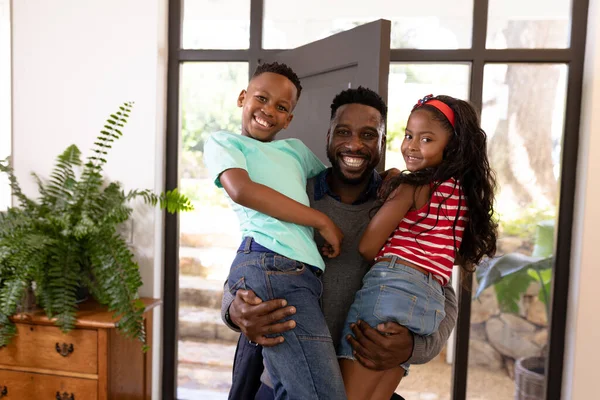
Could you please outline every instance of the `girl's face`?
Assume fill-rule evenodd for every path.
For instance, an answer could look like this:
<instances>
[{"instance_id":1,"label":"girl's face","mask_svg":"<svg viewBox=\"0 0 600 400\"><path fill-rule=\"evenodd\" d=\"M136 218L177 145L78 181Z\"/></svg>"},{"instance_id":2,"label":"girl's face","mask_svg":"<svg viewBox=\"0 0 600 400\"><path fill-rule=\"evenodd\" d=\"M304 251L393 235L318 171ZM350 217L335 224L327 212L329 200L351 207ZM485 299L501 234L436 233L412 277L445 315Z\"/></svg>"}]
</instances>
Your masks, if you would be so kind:
<instances>
[{"instance_id":1,"label":"girl's face","mask_svg":"<svg viewBox=\"0 0 600 400\"><path fill-rule=\"evenodd\" d=\"M401 146L401 150L408 170L412 172L420 170L425 168L438 166L443 161L443 152L450 139L451 134L444 129L440 121L434 120L428 110L418 109L410 114L405 132L405 137Z\"/></svg>"}]
</instances>

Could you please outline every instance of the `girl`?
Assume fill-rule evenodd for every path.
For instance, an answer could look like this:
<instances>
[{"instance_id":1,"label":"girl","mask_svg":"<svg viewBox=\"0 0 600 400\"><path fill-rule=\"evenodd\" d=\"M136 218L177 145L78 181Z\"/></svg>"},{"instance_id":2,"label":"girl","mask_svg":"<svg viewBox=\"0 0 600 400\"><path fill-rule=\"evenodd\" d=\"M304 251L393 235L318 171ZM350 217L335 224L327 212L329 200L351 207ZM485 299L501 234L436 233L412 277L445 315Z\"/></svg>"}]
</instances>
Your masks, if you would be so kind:
<instances>
[{"instance_id":1,"label":"girl","mask_svg":"<svg viewBox=\"0 0 600 400\"><path fill-rule=\"evenodd\" d=\"M428 335L435 332L444 316L444 286L449 283L453 265L459 260L462 268L471 273L484 256L493 256L496 249L496 223L492 220L495 179L487 158L485 132L481 129L477 113L469 103L447 96L427 95L415 105L410 115L401 149L408 170L397 176L382 197L385 201L365 230L358 249L365 259L374 260L374 264L363 280L363 285L357 294L348 315L343 338L351 334L350 325L361 319L373 326L389 321L397 322L418 335ZM408 369L407 363L385 372L369 370L355 360L350 346L344 338L338 352L348 399L389 399Z\"/></svg>"}]
</instances>

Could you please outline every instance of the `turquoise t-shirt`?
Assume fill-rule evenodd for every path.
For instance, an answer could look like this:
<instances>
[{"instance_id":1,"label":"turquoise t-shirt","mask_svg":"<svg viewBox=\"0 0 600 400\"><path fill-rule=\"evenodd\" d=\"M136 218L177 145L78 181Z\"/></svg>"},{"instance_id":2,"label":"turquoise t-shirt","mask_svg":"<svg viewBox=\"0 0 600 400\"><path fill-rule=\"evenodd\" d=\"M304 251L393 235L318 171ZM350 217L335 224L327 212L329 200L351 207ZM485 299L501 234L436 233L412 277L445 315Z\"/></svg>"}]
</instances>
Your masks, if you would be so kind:
<instances>
[{"instance_id":1,"label":"turquoise t-shirt","mask_svg":"<svg viewBox=\"0 0 600 400\"><path fill-rule=\"evenodd\" d=\"M263 142L244 136L227 132L219 132L212 135L204 145L204 161L215 184L222 189L219 178L222 172L232 168L240 168L247 171L251 180L269 187L309 207L309 200L306 190L306 180L317 175L326 168L311 150L298 139L288 139ZM252 209L240 205L234 202L227 196L238 217L242 235L254 238L257 243L281 255L325 270L325 264L314 241L313 228L282 221Z\"/></svg>"}]
</instances>

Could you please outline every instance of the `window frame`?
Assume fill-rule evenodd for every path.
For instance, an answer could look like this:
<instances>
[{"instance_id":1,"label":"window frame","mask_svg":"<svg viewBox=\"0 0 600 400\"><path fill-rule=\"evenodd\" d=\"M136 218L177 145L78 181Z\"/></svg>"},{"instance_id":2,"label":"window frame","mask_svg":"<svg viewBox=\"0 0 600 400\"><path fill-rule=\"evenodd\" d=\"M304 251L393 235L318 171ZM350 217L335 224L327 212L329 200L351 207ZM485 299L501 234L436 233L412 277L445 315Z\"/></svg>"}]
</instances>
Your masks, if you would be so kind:
<instances>
[{"instance_id":1,"label":"window frame","mask_svg":"<svg viewBox=\"0 0 600 400\"><path fill-rule=\"evenodd\" d=\"M473 7L472 45L470 49L443 50L391 49L390 62L412 63L416 62L441 63L456 62L471 63L470 88L470 101L481 110L484 72L484 65L494 63L562 63L568 65L567 90L561 161L561 172L555 262L552 279L553 285L549 331L549 347L546 365L546 400L561 399L568 292L569 288L572 229L575 197L576 175L585 48L588 16L589 0L571 0L570 47L563 49L486 49L489 0L475 0ZM263 0L250 0L250 39L249 48L244 50L203 50L181 49L182 21L182 0L169 0L169 47L167 108L166 175L165 190L171 190L178 186L180 65L185 62L248 61L250 75L261 59L282 50L262 50L263 21L264 5ZM177 215L167 214L165 218L165 234L163 311L163 367L162 382L163 398L176 398L177 378L178 271L179 223ZM459 314L456 329L455 358L452 375L452 400L466 400L467 383L471 304L471 292L462 287L458 292ZM472 280L473 276L464 276L460 278Z\"/></svg>"}]
</instances>

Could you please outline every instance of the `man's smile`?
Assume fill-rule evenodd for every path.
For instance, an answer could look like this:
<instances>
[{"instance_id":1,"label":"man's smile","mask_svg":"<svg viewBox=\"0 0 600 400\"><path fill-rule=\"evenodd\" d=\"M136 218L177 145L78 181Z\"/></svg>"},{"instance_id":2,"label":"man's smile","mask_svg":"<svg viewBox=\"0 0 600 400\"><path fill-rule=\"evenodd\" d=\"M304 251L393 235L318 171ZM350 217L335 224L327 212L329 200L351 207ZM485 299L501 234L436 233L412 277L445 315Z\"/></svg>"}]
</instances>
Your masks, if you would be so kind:
<instances>
[{"instance_id":1,"label":"man's smile","mask_svg":"<svg viewBox=\"0 0 600 400\"><path fill-rule=\"evenodd\" d=\"M341 157L341 161L348 167L352 169L359 169L365 165L367 161L366 158L346 155L342 155Z\"/></svg>"}]
</instances>

